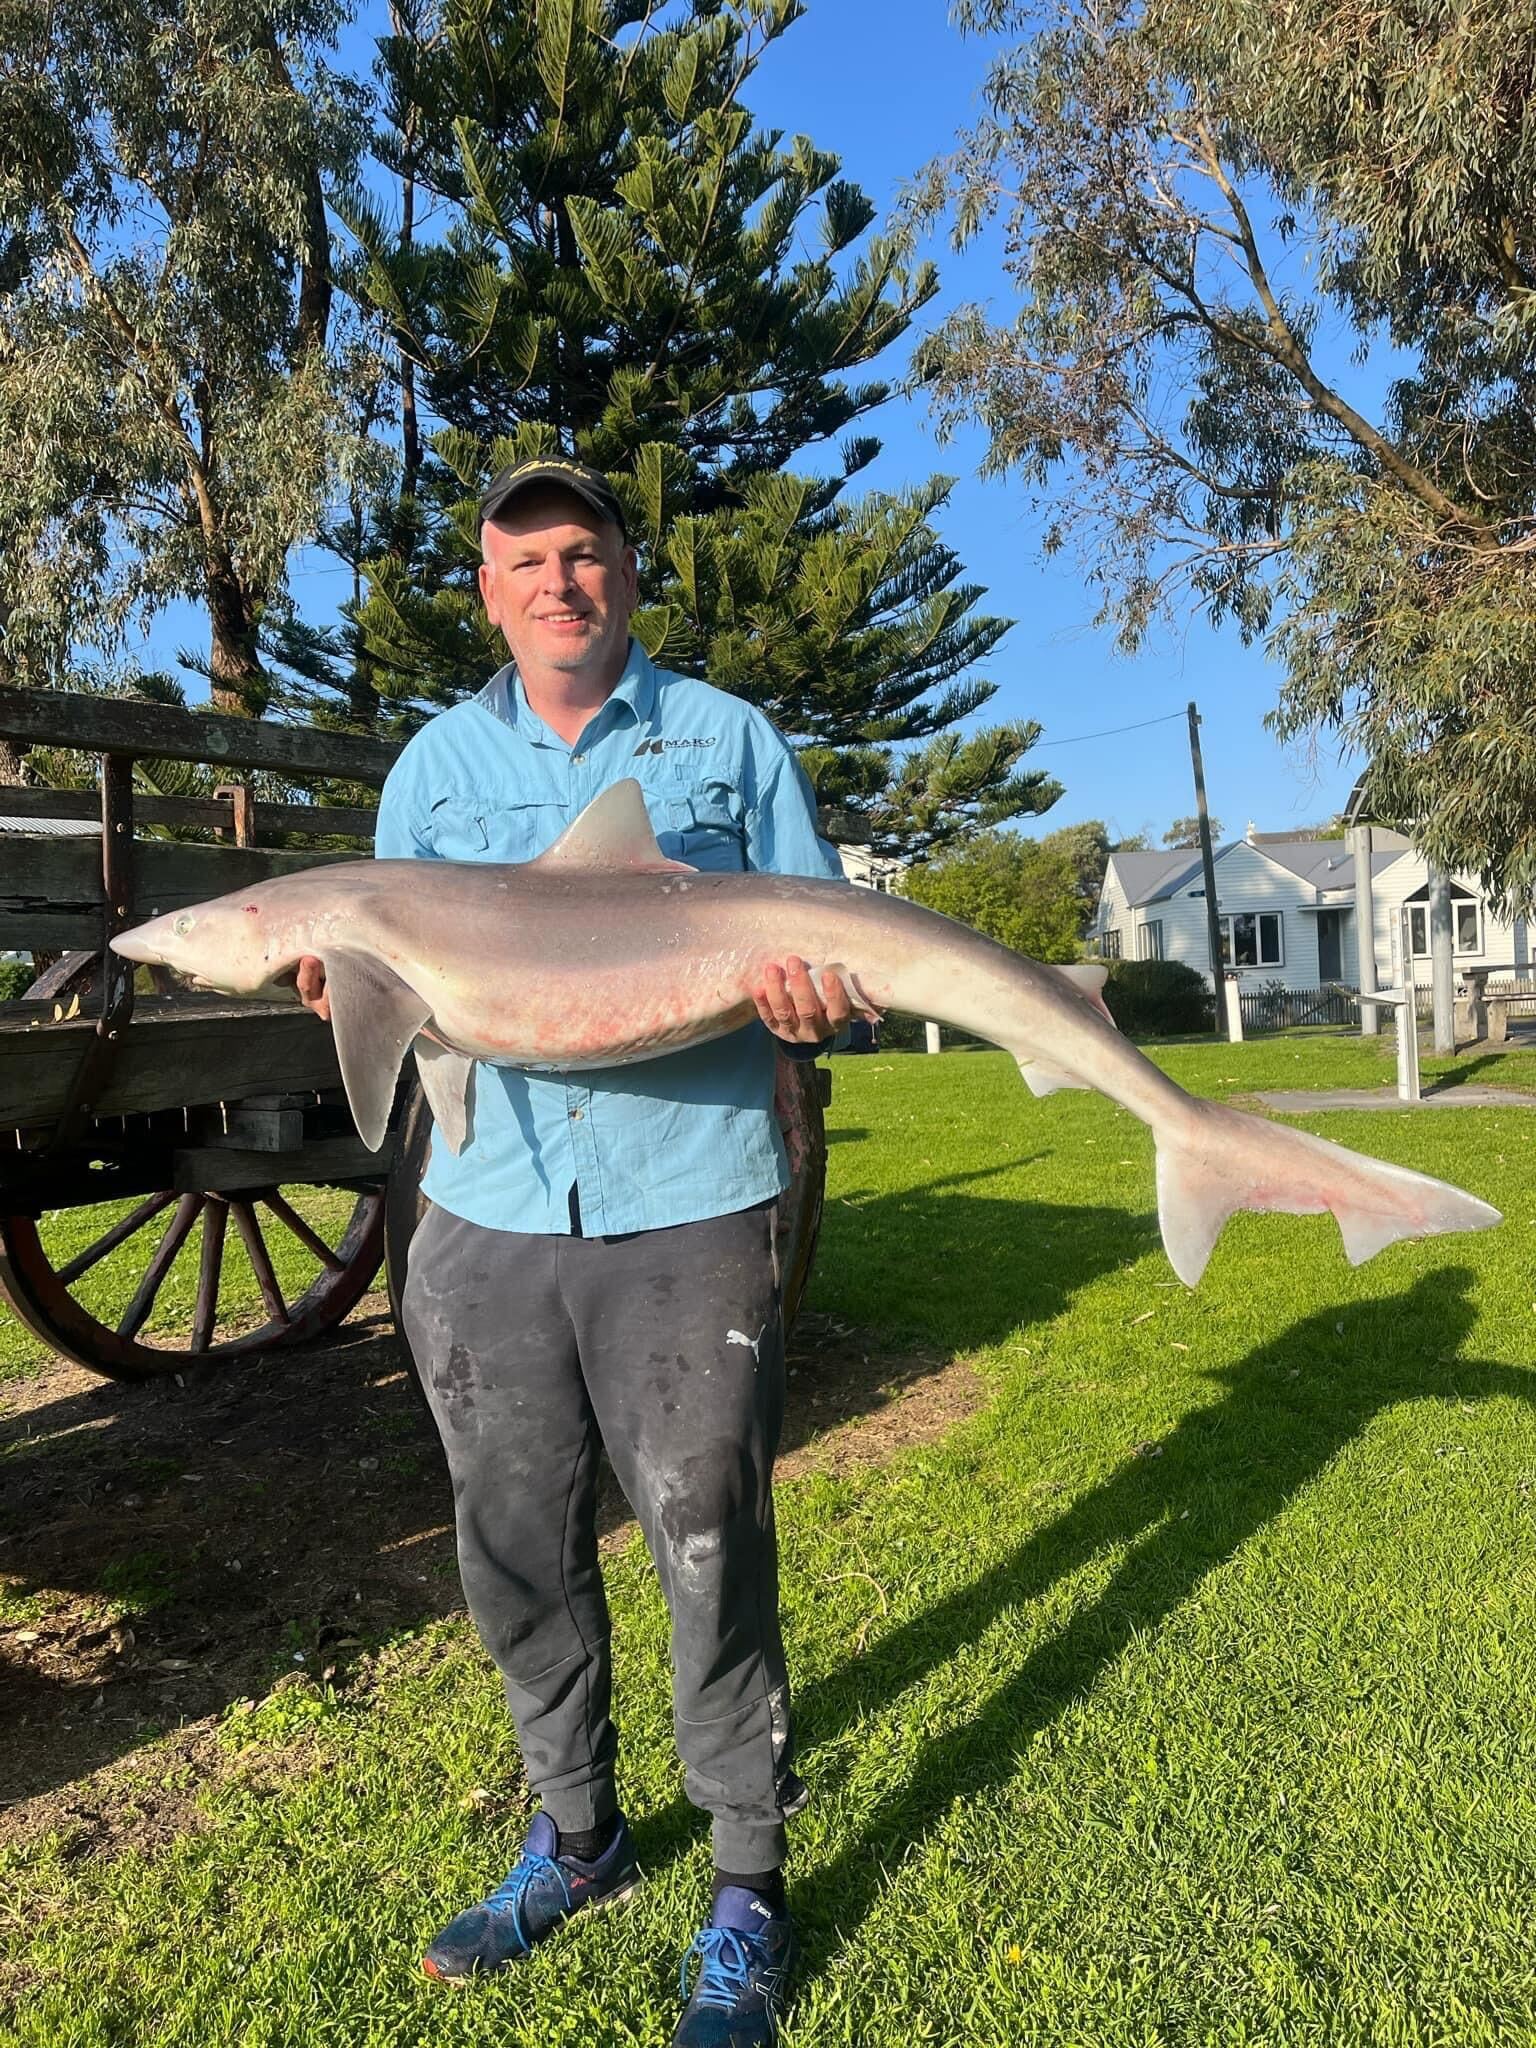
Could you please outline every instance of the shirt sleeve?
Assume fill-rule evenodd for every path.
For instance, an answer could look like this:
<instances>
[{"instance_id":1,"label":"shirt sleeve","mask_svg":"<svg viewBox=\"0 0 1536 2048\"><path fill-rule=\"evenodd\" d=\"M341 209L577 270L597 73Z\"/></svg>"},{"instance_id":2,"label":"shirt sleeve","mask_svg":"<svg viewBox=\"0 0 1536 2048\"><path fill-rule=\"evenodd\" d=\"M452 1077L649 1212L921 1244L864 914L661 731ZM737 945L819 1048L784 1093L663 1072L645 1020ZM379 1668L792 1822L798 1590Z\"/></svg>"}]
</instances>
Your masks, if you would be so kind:
<instances>
[{"instance_id":1,"label":"shirt sleeve","mask_svg":"<svg viewBox=\"0 0 1536 2048\"><path fill-rule=\"evenodd\" d=\"M419 797L417 781L407 748L386 779L378 807L374 845L375 859L436 858L435 852L426 834L427 812Z\"/></svg>"},{"instance_id":2,"label":"shirt sleeve","mask_svg":"<svg viewBox=\"0 0 1536 2048\"><path fill-rule=\"evenodd\" d=\"M840 880L845 879L835 850L818 833L814 792L788 745L773 733L770 754L760 760L755 800L747 810L746 857L749 871Z\"/></svg>"}]
</instances>

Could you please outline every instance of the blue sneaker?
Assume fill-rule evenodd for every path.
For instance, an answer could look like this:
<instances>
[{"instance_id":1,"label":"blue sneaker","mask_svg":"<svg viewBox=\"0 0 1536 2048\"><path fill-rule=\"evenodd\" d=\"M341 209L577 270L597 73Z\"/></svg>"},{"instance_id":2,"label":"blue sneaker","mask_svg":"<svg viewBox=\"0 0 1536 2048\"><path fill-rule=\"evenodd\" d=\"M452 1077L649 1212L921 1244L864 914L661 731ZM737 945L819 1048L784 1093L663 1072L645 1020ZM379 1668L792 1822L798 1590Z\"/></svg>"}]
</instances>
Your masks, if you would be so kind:
<instances>
[{"instance_id":1,"label":"blue sneaker","mask_svg":"<svg viewBox=\"0 0 1536 2048\"><path fill-rule=\"evenodd\" d=\"M542 1811L533 1820L521 1858L500 1886L479 1905L463 1911L442 1930L423 1957L423 1969L436 1980L458 1982L498 1970L527 1956L533 1946L574 1914L588 1908L616 1904L636 1888L641 1876L627 1827L621 1816L615 1838L603 1855L591 1864L557 1855L558 1833L554 1823Z\"/></svg>"},{"instance_id":2,"label":"blue sneaker","mask_svg":"<svg viewBox=\"0 0 1536 2048\"><path fill-rule=\"evenodd\" d=\"M673 2038L672 2048L765 2048L777 2039L777 2023L787 1996L796 1951L792 1923L787 1916L775 1915L759 1895L739 1887L726 1887L717 1898L709 1925L697 1935L681 1966L680 1990L687 1996L690 1963L698 1956L701 1964L693 1992Z\"/></svg>"}]
</instances>

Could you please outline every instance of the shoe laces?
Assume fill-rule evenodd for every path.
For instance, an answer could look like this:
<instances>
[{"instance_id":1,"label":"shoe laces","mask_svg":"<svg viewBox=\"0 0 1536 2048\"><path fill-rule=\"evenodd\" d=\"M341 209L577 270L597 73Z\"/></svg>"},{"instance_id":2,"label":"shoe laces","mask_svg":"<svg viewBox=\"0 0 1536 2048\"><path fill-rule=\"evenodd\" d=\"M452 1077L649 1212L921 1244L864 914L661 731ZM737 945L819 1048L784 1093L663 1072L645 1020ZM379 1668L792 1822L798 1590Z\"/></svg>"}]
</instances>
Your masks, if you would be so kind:
<instances>
[{"instance_id":1,"label":"shoe laces","mask_svg":"<svg viewBox=\"0 0 1536 2048\"><path fill-rule=\"evenodd\" d=\"M753 1940L731 1929L710 1927L697 1934L682 1963L680 1974L680 1992L687 1998L689 1965L696 1955L700 1960L700 1973L693 1995L693 2004L728 2012L734 2010L743 1994L750 1988Z\"/></svg>"},{"instance_id":2,"label":"shoe laces","mask_svg":"<svg viewBox=\"0 0 1536 2048\"><path fill-rule=\"evenodd\" d=\"M538 1854L525 1854L486 1902L486 1909L493 1914L509 1912L518 1938L526 1952L532 1945L523 1921L522 1910L527 1893L534 1883L552 1876L558 1883L567 1909L572 1905L572 1897L565 1873L556 1859Z\"/></svg>"}]
</instances>

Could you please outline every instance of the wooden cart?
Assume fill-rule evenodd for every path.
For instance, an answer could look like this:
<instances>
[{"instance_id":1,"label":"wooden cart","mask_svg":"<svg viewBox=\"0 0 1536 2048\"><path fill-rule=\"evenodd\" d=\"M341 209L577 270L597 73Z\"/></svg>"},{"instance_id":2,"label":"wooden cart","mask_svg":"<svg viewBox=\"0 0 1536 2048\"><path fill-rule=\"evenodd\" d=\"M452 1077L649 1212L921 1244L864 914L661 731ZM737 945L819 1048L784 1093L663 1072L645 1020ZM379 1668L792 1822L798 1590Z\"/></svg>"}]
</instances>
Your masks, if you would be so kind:
<instances>
[{"instance_id":1,"label":"wooden cart","mask_svg":"<svg viewBox=\"0 0 1536 2048\"><path fill-rule=\"evenodd\" d=\"M259 1353L325 1336L369 1290L386 1258L395 1317L431 1134L430 1114L415 1085L403 1085L384 1147L370 1154L349 1118L330 1029L294 1003L259 1004L186 994L163 976L155 994L136 992L133 970L106 949L113 934L146 918L300 868L359 855L262 847L262 835L372 838L373 810L255 801L241 771L380 787L399 749L375 740L143 703L42 692L0 691L0 737L18 746L72 747L100 757L99 792L0 788L0 817L20 824L0 837L0 949L61 956L20 1002L0 1003L0 1288L18 1315L46 1344L85 1367L124 1380L176 1372L187 1358ZM821 1073L780 1060L778 1107L795 1179L779 1210L779 1250L786 1316L792 1319L811 1267L821 1210L825 1160ZM231 778L212 798L152 798L135 789L134 760L201 761ZM195 1240L199 1271L189 1327L167 1342L144 1334L167 1274ZM51 1254L41 1220L52 1213L126 1198L132 1205L98 1237L63 1260ZM129 1244L143 1260L138 1287L112 1324L87 1304L88 1278L108 1255ZM220 1282L234 1243L242 1245L264 1304L260 1316L221 1321ZM302 1245L316 1270L300 1294L284 1298L271 1248L283 1235ZM341 1190L344 1215L325 1235L300 1212L303 1190ZM88 837L26 835L26 819L94 823ZM213 829L224 843L195 844L144 835L156 825Z\"/></svg>"}]
</instances>

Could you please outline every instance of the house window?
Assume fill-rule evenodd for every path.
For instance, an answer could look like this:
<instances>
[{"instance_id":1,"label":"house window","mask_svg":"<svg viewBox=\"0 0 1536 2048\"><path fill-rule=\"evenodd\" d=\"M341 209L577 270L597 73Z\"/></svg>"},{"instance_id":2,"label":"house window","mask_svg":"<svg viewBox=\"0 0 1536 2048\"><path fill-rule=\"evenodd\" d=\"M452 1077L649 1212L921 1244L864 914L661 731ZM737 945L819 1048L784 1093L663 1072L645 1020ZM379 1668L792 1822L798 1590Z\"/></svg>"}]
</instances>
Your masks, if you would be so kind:
<instances>
[{"instance_id":1,"label":"house window","mask_svg":"<svg viewBox=\"0 0 1536 2048\"><path fill-rule=\"evenodd\" d=\"M1482 951L1481 908L1478 899L1462 894L1452 894L1453 952L1464 954ZM1415 958L1428 958L1430 953L1428 902L1411 901L1408 905L1411 955Z\"/></svg>"},{"instance_id":2,"label":"house window","mask_svg":"<svg viewBox=\"0 0 1536 2048\"><path fill-rule=\"evenodd\" d=\"M1099 944L1101 957L1108 959L1119 959L1122 955L1121 933L1117 927L1101 932Z\"/></svg>"},{"instance_id":3,"label":"house window","mask_svg":"<svg viewBox=\"0 0 1536 2048\"><path fill-rule=\"evenodd\" d=\"M1223 965L1239 967L1283 966L1282 917L1280 913L1256 912L1225 915L1220 918Z\"/></svg>"},{"instance_id":4,"label":"house window","mask_svg":"<svg viewBox=\"0 0 1536 2048\"><path fill-rule=\"evenodd\" d=\"M1160 960L1164 959L1163 934L1162 920L1152 920L1143 923L1138 930L1138 957L1147 960Z\"/></svg>"}]
</instances>

